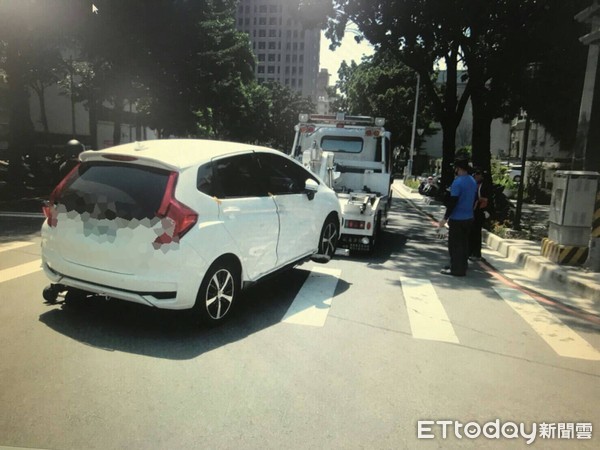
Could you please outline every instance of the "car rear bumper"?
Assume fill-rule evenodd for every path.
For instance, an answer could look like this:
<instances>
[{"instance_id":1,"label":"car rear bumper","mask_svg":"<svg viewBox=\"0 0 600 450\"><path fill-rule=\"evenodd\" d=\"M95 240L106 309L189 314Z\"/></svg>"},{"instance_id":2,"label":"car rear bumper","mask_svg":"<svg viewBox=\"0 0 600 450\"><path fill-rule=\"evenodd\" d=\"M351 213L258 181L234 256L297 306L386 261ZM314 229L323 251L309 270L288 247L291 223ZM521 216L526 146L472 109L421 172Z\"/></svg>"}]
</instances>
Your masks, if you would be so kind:
<instances>
[{"instance_id":1,"label":"car rear bumper","mask_svg":"<svg viewBox=\"0 0 600 450\"><path fill-rule=\"evenodd\" d=\"M162 280L158 277L143 276L108 272L106 271L72 264L62 260L60 264L49 264L47 259L43 256L43 269L47 277L54 283L114 298L163 309L181 310L193 307L200 284L206 268L203 264L192 268L190 262L186 263L186 271L179 271L177 279Z\"/></svg>"}]
</instances>

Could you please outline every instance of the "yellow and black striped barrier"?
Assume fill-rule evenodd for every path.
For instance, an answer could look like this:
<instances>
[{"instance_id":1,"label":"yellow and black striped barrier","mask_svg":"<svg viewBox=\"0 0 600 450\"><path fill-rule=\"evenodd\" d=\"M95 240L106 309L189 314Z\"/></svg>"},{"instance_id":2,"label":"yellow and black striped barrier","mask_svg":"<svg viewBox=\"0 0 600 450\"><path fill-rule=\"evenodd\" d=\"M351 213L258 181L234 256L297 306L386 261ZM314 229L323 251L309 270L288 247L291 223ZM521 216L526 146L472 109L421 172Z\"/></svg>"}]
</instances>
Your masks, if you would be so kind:
<instances>
[{"instance_id":1,"label":"yellow and black striped barrier","mask_svg":"<svg viewBox=\"0 0 600 450\"><path fill-rule=\"evenodd\" d=\"M556 263L563 265L581 265L586 262L589 250L589 246L569 246L556 243L548 238L544 238L542 241L541 251L541 255Z\"/></svg>"},{"instance_id":2,"label":"yellow and black striped barrier","mask_svg":"<svg viewBox=\"0 0 600 450\"><path fill-rule=\"evenodd\" d=\"M597 193L596 197L595 206L592 225L592 230L591 237L594 238L599 238L600 236L600 189Z\"/></svg>"}]
</instances>

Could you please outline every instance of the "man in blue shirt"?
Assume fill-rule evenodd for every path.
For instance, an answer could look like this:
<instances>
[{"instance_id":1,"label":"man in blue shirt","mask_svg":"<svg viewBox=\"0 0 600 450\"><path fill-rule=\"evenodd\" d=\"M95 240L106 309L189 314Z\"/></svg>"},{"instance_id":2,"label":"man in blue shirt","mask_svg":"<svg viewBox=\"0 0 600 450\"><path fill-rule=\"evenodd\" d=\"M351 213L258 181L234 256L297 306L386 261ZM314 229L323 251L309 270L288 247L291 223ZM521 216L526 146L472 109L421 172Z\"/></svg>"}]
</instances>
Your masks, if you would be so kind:
<instances>
[{"instance_id":1,"label":"man in blue shirt","mask_svg":"<svg viewBox=\"0 0 600 450\"><path fill-rule=\"evenodd\" d=\"M450 258L450 266L442 269L441 273L446 275L459 276L465 276L467 271L469 252L469 236L474 218L474 205L477 193L477 184L473 177L468 173L468 161L464 160L456 160L454 166L456 177L451 186L450 191L450 198L446 208L444 219L440 222L439 226L444 227L447 221L449 227L448 242L448 247Z\"/></svg>"}]
</instances>

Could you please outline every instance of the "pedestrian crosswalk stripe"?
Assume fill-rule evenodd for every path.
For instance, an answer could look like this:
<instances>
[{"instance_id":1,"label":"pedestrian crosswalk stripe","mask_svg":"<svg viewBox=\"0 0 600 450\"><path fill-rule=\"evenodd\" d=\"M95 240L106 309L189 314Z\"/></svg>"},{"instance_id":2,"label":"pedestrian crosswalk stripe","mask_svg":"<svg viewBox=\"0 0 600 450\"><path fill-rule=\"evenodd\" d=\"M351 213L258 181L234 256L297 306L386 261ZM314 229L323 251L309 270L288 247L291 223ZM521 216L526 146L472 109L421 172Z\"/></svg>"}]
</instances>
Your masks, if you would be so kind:
<instances>
[{"instance_id":1,"label":"pedestrian crosswalk stripe","mask_svg":"<svg viewBox=\"0 0 600 450\"><path fill-rule=\"evenodd\" d=\"M413 337L420 339L431 340L454 343L459 343L458 338L442 304L437 295L430 281L426 279L419 279L402 277L400 278Z\"/></svg>"},{"instance_id":2,"label":"pedestrian crosswalk stripe","mask_svg":"<svg viewBox=\"0 0 600 450\"><path fill-rule=\"evenodd\" d=\"M41 270L41 260L37 260L35 261L23 264L6 269L0 270L0 283L31 274Z\"/></svg>"},{"instance_id":3,"label":"pedestrian crosswalk stripe","mask_svg":"<svg viewBox=\"0 0 600 450\"><path fill-rule=\"evenodd\" d=\"M332 298L342 270L320 267L314 267L309 276L304 283L284 317L282 322L320 327L323 327L330 309Z\"/></svg>"},{"instance_id":4,"label":"pedestrian crosswalk stripe","mask_svg":"<svg viewBox=\"0 0 600 450\"><path fill-rule=\"evenodd\" d=\"M24 247L36 244L35 242L17 241L13 242L12 242L4 244L0 244L0 252L8 251L13 250Z\"/></svg>"},{"instance_id":5,"label":"pedestrian crosswalk stripe","mask_svg":"<svg viewBox=\"0 0 600 450\"><path fill-rule=\"evenodd\" d=\"M515 310L536 332L559 356L590 360L600 360L600 353L595 349L586 341L554 315L548 311L530 296L516 289L500 287L493 287L499 296Z\"/></svg>"}]
</instances>

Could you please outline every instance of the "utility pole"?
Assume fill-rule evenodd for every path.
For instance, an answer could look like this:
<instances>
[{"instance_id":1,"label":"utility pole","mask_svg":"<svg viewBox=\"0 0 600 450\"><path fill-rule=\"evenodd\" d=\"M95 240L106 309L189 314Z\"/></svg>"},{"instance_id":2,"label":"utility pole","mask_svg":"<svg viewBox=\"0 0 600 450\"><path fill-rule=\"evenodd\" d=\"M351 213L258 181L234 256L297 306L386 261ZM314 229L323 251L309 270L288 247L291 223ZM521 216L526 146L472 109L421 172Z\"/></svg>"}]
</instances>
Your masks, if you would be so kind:
<instances>
[{"instance_id":1,"label":"utility pole","mask_svg":"<svg viewBox=\"0 0 600 450\"><path fill-rule=\"evenodd\" d=\"M529 115L525 113L526 121L525 119L524 138L523 148L521 156L521 174L518 187L517 196L517 202L514 220L513 223L513 230L521 230L521 221L523 198L524 193L525 175L525 170L527 159L528 143L529 139L530 123L530 119Z\"/></svg>"},{"instance_id":2,"label":"utility pole","mask_svg":"<svg viewBox=\"0 0 600 450\"><path fill-rule=\"evenodd\" d=\"M410 150L407 173L407 178L411 176L413 171L413 164L415 145L416 124L417 118L418 104L420 88L420 76L417 72L417 81L415 99L415 104L413 116L413 120L411 138Z\"/></svg>"}]
</instances>

